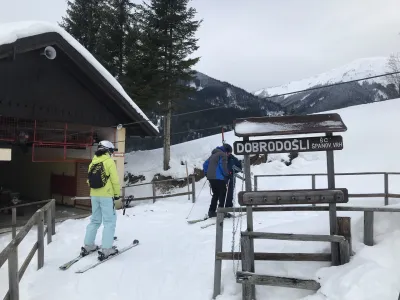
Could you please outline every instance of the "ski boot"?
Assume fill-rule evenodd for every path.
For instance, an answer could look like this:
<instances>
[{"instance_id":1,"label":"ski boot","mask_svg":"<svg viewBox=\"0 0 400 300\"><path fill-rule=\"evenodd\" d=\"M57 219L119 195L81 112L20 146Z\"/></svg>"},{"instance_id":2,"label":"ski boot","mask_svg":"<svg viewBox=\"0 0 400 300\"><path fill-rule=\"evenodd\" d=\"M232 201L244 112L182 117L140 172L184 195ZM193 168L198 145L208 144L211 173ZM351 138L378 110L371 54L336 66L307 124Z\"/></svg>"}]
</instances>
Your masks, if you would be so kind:
<instances>
[{"instance_id":1,"label":"ski boot","mask_svg":"<svg viewBox=\"0 0 400 300\"><path fill-rule=\"evenodd\" d=\"M212 211L208 211L208 215L207 213L208 217L208 218L212 218L217 217L217 213Z\"/></svg>"},{"instance_id":2,"label":"ski boot","mask_svg":"<svg viewBox=\"0 0 400 300\"><path fill-rule=\"evenodd\" d=\"M99 251L98 252L98 260L101 261L102 261L108 258L109 257L114 255L118 253L118 248L117 250L116 246L111 247L113 248L103 249Z\"/></svg>"},{"instance_id":3,"label":"ski boot","mask_svg":"<svg viewBox=\"0 0 400 300\"><path fill-rule=\"evenodd\" d=\"M80 255L83 257L88 255L94 252L100 248L96 245L89 245L91 246L86 245L83 247L81 247L81 250Z\"/></svg>"},{"instance_id":4,"label":"ski boot","mask_svg":"<svg viewBox=\"0 0 400 300\"><path fill-rule=\"evenodd\" d=\"M224 216L224 218L232 218L233 216L233 215L229 213L225 213Z\"/></svg>"}]
</instances>

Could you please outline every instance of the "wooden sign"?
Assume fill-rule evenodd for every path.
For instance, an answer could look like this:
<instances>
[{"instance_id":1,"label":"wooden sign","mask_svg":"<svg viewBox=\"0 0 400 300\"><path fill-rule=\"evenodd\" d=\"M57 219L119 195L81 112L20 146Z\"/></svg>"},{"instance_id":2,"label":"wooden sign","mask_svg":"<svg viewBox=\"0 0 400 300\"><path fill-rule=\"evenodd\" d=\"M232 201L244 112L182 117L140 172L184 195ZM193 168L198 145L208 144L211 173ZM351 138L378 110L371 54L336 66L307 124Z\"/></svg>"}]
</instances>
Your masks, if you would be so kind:
<instances>
[{"instance_id":1,"label":"wooden sign","mask_svg":"<svg viewBox=\"0 0 400 300\"><path fill-rule=\"evenodd\" d=\"M269 153L267 154L278 153L303 152L325 151L334 150L343 150L343 141L342 136L324 136L322 137L294 138L282 139L257 140L247 141L236 141L233 146L234 154L238 155L255 154L260 154Z\"/></svg>"},{"instance_id":2,"label":"wooden sign","mask_svg":"<svg viewBox=\"0 0 400 300\"><path fill-rule=\"evenodd\" d=\"M299 190L282 190L260 191L253 191L249 192L243 191L239 192L238 196L240 205L246 206L253 205L287 205L306 204L339 203L348 203L348 190L345 188L336 188L334 189L319 189L311 190L313 189Z\"/></svg>"}]
</instances>

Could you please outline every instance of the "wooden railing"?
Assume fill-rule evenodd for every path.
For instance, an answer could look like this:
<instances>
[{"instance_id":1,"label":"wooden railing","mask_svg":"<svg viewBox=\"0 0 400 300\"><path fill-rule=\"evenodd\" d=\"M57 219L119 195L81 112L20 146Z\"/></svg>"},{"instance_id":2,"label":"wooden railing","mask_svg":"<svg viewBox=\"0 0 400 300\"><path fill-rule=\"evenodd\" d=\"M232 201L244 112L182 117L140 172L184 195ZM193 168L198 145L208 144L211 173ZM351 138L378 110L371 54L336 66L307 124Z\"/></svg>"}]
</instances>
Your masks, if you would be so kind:
<instances>
[{"instance_id":1,"label":"wooden railing","mask_svg":"<svg viewBox=\"0 0 400 300\"><path fill-rule=\"evenodd\" d=\"M214 273L214 285L213 300L221 293L222 260L241 260L243 266L245 257L243 251L245 249L242 244L241 252L227 251L223 252L223 237L224 213L241 213L246 212L246 207L222 208L218 208L216 226L215 260ZM384 207L367 207L337 206L335 210L345 212L364 212L364 225L363 240L365 245L370 246L374 246L374 213L391 212L400 213L400 208ZM276 253L254 252L253 260L264 261L331 261L331 253ZM257 278L254 273L247 273L242 271L237 273L237 282L242 284L244 279L248 282L252 280L260 280L267 284L290 287L305 288L320 288L314 281L289 278L284 279L271 276L262 276ZM322 206L288 206L266 207L252 207L253 212L276 212L295 211L299 212L318 211L324 211L329 212L329 206L326 205ZM338 223L339 234L344 236L348 242L348 246L342 243L344 257L346 261L354 254L352 246L350 217L337 217ZM277 239L292 239L293 234L278 234L270 234L270 237ZM308 237L308 240L313 240L313 238ZM251 234L259 234L261 233L255 232ZM326 237L326 241L331 238Z\"/></svg>"},{"instance_id":2,"label":"wooden railing","mask_svg":"<svg viewBox=\"0 0 400 300\"><path fill-rule=\"evenodd\" d=\"M136 201L153 200L153 204L158 199L170 198L187 195L189 201L192 195L192 203L195 203L196 199L195 188L195 177L196 176L192 175L184 178L175 178L163 180L158 180L150 182L131 185L127 185L122 187L122 197L121 201L126 203L122 206L125 208L130 206L129 205L132 201ZM177 193L173 194L169 194L157 195L156 190L156 184L172 181L176 181L177 180L186 180L187 182L188 192ZM128 188L132 188L140 186L144 186L145 185L152 185L152 196L142 197L135 197L127 194L133 194L130 192L128 193L126 189ZM92 198L88 196L78 196L70 198L73 200L88 200L88 201ZM190 191L190 185L191 184L192 188ZM125 209L124 212L125 215Z\"/></svg>"},{"instance_id":3,"label":"wooden railing","mask_svg":"<svg viewBox=\"0 0 400 300\"><path fill-rule=\"evenodd\" d=\"M162 180L158 180L146 183L137 184L133 185L127 185L123 187L123 195L126 195L126 189L145 185L152 185L152 190L153 194L152 196L135 198L131 201L153 200L153 203L158 199L175 197L188 195L188 200L190 200L190 196L192 196L192 203L195 203L196 199L195 190L195 177L196 176L192 175L184 178L177 178ZM187 182L188 188L188 192L177 193L175 194L157 195L156 192L156 185L160 183L172 181L176 181L177 180L186 180ZM192 189L190 192L190 184L191 182Z\"/></svg>"},{"instance_id":4,"label":"wooden railing","mask_svg":"<svg viewBox=\"0 0 400 300\"><path fill-rule=\"evenodd\" d=\"M7 260L8 262L8 273L9 289L3 300L19 300L19 283L23 276L34 255L37 253L38 263L38 269L41 269L44 265L44 239L47 233L47 244L52 243L52 237L55 233L55 199L42 201L6 208L12 210L13 222L13 226L12 241L4 248L0 254L0 269ZM36 223L37 229L37 240L30 251L27 257L19 269L18 260L18 246ZM40 203L47 203L43 207L36 211L32 217L28 221L19 231L17 234L16 229L16 211L18 207L38 204ZM45 218L47 226L45 227Z\"/></svg>"},{"instance_id":5,"label":"wooden railing","mask_svg":"<svg viewBox=\"0 0 400 300\"><path fill-rule=\"evenodd\" d=\"M384 192L382 193L371 193L353 194L349 194L349 198L384 198L384 204L387 205L389 204L389 198L400 198L400 194L389 193L389 175L400 175L400 172L353 172L349 173L335 173L335 176L347 176L370 175L384 175L384 188L383 186ZM311 177L311 183L312 189L316 189L316 176L327 176L327 173L313 173L315 174L309 173L311 174L288 174L266 175L254 175L254 190L257 191L258 187L258 178L269 177Z\"/></svg>"}]
</instances>

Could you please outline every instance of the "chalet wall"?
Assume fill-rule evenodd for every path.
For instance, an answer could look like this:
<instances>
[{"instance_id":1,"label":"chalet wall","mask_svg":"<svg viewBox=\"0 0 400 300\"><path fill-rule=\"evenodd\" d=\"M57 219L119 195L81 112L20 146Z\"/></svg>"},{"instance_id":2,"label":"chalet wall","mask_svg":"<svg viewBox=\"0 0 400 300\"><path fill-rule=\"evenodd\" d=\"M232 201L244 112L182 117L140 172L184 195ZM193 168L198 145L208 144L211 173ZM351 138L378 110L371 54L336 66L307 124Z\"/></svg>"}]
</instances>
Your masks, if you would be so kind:
<instances>
[{"instance_id":1,"label":"chalet wall","mask_svg":"<svg viewBox=\"0 0 400 300\"><path fill-rule=\"evenodd\" d=\"M75 163L59 162L50 162L42 163L32 162L30 150L26 155L19 148L14 148L12 152L12 160L1 164L0 173L0 181L13 190L20 193L22 197L32 200L41 200L50 199L50 177L52 172L60 175L64 173L65 175L74 176L76 168Z\"/></svg>"},{"instance_id":2,"label":"chalet wall","mask_svg":"<svg viewBox=\"0 0 400 300\"><path fill-rule=\"evenodd\" d=\"M89 89L90 82L83 75L79 69L59 50L56 60L47 60L38 50L17 55L15 60L6 59L0 60L0 110L3 116L43 120L77 123L101 126L114 126L126 120L114 113L120 109L112 105L112 101L103 94L94 94L93 90L99 89Z\"/></svg>"}]
</instances>

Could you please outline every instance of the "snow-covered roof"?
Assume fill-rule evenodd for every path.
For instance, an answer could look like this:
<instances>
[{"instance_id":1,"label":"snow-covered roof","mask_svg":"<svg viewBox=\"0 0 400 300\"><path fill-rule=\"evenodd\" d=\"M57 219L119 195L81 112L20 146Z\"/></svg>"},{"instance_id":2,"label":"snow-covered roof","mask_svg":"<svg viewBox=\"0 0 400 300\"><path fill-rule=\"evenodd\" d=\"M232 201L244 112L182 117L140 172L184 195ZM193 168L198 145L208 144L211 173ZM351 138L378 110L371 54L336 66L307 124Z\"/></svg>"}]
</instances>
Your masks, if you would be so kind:
<instances>
[{"instance_id":1,"label":"snow-covered roof","mask_svg":"<svg viewBox=\"0 0 400 300\"><path fill-rule=\"evenodd\" d=\"M59 26L51 23L39 21L26 21L24 22L17 22L0 24L0 46L13 43L20 39L34 36L47 33L57 33L87 60L110 84L142 118L157 132L159 132L158 128L151 122L145 114L128 95L120 84L94 57L88 50L81 45L78 41L62 28Z\"/></svg>"},{"instance_id":2,"label":"snow-covered roof","mask_svg":"<svg viewBox=\"0 0 400 300\"><path fill-rule=\"evenodd\" d=\"M286 135L306 134L313 133L322 133L343 132L347 130L347 128L338 114L327 114L323 114L292 116L292 115L276 117L258 117L238 119L235 122L235 128L234 126L235 135L240 137L257 136Z\"/></svg>"}]
</instances>

